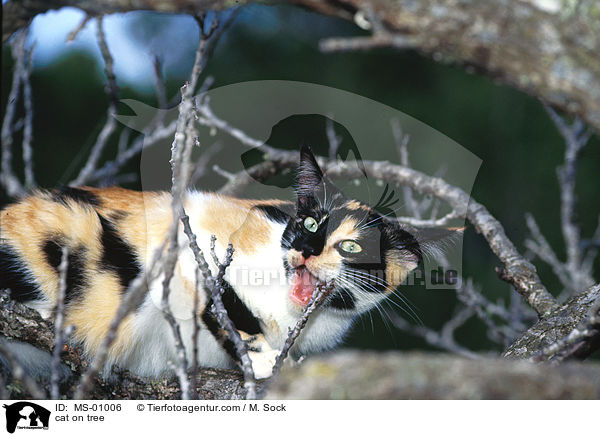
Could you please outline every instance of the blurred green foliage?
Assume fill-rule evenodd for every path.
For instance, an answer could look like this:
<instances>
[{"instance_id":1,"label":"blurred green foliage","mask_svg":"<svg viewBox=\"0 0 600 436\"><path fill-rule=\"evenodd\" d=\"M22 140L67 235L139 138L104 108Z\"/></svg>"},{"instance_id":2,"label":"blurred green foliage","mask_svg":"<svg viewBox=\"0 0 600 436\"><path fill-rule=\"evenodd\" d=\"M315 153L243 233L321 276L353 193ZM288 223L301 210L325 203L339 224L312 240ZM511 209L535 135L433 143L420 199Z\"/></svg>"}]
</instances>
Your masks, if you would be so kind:
<instances>
[{"instance_id":1,"label":"blurred green foliage","mask_svg":"<svg viewBox=\"0 0 600 436\"><path fill-rule=\"evenodd\" d=\"M291 7L252 6L243 11L221 40L204 74L215 77L214 87L250 80L278 79L311 82L343 89L379 101L415 117L451 138L481 158L483 162L472 193L504 226L507 234L523 253L526 234L524 212L532 212L548 240L560 256L564 255L559 216L559 193L555 168L562 163L563 142L538 100L481 75L467 73L461 67L436 63L416 53L380 49L365 53L323 54L318 51L318 40L330 36L353 36L364 34L352 24ZM49 187L66 182L76 175L104 121L107 106L102 69L87 52L71 52L46 67L35 69L32 78L35 108L34 135L36 177L41 186ZM168 95L174 96L190 71L198 34L190 34L188 40L170 40L169 28L175 20L192 20L188 17L163 16L151 13L136 13L127 26L128 36L141 44L150 38L159 39L164 46L177 45L180 61L166 71ZM590 237L598 222L600 204L597 200L600 168L600 143L595 137L582 153L577 182L579 219L584 237ZM481 237L470 227L467 231L464 244L464 272L473 276L488 299L508 298L510 288L497 278L493 268L499 264ZM429 348L424 342L387 326L379 314L375 312L357 323L348 345L372 348ZM401 290L414 305L423 323L438 329L452 314L456 300L452 292L408 287ZM486 338L484 324L473 318L459 332L460 342L474 349L500 349ZM156 105L155 95L130 83L121 83L121 98L133 98ZM2 55L2 109L6 104L12 65L10 53L5 45ZM552 271L536 261L541 278L553 294L561 291ZM116 134L104 157L114 156L117 144ZM132 163L124 172L136 171L139 164Z\"/></svg>"}]
</instances>

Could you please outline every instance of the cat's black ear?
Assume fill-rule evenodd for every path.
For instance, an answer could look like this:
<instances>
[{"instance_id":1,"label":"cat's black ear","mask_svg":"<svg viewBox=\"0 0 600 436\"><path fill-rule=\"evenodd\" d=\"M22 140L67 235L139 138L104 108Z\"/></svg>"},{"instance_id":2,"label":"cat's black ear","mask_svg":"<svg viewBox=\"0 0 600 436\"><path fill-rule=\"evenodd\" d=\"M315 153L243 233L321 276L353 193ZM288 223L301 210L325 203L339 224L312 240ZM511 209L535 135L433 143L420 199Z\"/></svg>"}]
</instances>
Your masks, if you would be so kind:
<instances>
[{"instance_id":1,"label":"cat's black ear","mask_svg":"<svg viewBox=\"0 0 600 436\"><path fill-rule=\"evenodd\" d=\"M323 173L319 166L311 149L308 145L303 145L301 151L300 156L299 179L300 186L309 188L310 189L318 188L323 182Z\"/></svg>"},{"instance_id":2,"label":"cat's black ear","mask_svg":"<svg viewBox=\"0 0 600 436\"><path fill-rule=\"evenodd\" d=\"M324 182L324 175L316 160L316 159L309 146L303 144L300 155L300 162L298 176L298 188L297 192L299 201L301 202L308 197L313 197L322 191Z\"/></svg>"}]
</instances>

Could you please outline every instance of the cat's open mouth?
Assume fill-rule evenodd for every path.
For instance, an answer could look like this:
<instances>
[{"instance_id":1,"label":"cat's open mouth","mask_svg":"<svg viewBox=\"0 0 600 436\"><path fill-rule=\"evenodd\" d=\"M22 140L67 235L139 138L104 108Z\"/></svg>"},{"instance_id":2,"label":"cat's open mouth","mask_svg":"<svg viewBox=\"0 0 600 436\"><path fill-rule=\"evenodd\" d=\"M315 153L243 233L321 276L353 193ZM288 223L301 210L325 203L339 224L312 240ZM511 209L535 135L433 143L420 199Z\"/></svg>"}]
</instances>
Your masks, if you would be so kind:
<instances>
[{"instance_id":1,"label":"cat's open mouth","mask_svg":"<svg viewBox=\"0 0 600 436\"><path fill-rule=\"evenodd\" d=\"M290 297L293 302L301 306L307 306L313 294L318 281L317 277L312 274L304 265L302 265L295 268L292 284L290 292Z\"/></svg>"}]
</instances>

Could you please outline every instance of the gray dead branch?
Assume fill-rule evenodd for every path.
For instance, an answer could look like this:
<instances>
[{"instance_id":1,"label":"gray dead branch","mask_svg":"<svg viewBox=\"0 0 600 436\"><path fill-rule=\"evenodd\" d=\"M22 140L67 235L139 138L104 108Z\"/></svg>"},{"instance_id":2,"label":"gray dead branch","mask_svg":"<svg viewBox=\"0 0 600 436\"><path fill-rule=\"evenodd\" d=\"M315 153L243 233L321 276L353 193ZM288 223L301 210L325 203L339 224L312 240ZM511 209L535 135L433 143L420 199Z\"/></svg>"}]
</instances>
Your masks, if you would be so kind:
<instances>
[{"instance_id":1,"label":"gray dead branch","mask_svg":"<svg viewBox=\"0 0 600 436\"><path fill-rule=\"evenodd\" d=\"M595 0L581 0L577 2L549 2L533 0L463 0L459 2L448 0L348 0L341 2L328 2L312 0L278 0L267 3L290 3L303 6L316 12L355 22L359 26L372 32L370 36L354 38L333 38L322 42L321 49L328 52L366 50L382 47L389 47L401 50L412 49L439 62L462 65L468 71L477 71L537 97L574 115L578 115L600 132L600 64L596 58L600 48L600 13ZM74 6L93 16L135 10L151 10L163 12L196 13L202 11L228 9L233 3L225 0L141 0L133 2L129 0L54 0L9 1L3 5L3 41L7 40L16 30L27 25L36 15L65 6ZM246 5L252 1L237 1L235 5Z\"/></svg>"},{"instance_id":2,"label":"gray dead branch","mask_svg":"<svg viewBox=\"0 0 600 436\"><path fill-rule=\"evenodd\" d=\"M333 354L307 359L301 367L282 371L281 376L271 387L266 399L600 399L600 365L575 363L554 366L482 356L475 360L443 354L388 352L384 353L349 351L341 351Z\"/></svg>"}]
</instances>

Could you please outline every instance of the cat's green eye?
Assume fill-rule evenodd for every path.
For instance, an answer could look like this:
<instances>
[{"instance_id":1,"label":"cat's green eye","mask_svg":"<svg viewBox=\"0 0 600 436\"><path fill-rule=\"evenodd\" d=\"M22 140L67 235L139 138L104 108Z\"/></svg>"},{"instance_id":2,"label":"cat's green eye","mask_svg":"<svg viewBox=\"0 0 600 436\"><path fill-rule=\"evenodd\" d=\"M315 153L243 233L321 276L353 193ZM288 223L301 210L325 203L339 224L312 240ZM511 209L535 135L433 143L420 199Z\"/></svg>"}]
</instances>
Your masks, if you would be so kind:
<instances>
[{"instance_id":1,"label":"cat's green eye","mask_svg":"<svg viewBox=\"0 0 600 436\"><path fill-rule=\"evenodd\" d=\"M318 224L316 220L312 217L306 217L304 221L304 226L309 232L314 233L318 230Z\"/></svg>"},{"instance_id":2,"label":"cat's green eye","mask_svg":"<svg viewBox=\"0 0 600 436\"><path fill-rule=\"evenodd\" d=\"M362 251L362 247L357 243L354 241L350 240L346 240L342 242L341 241L340 248L344 251L345 251L349 253L358 253Z\"/></svg>"}]
</instances>

